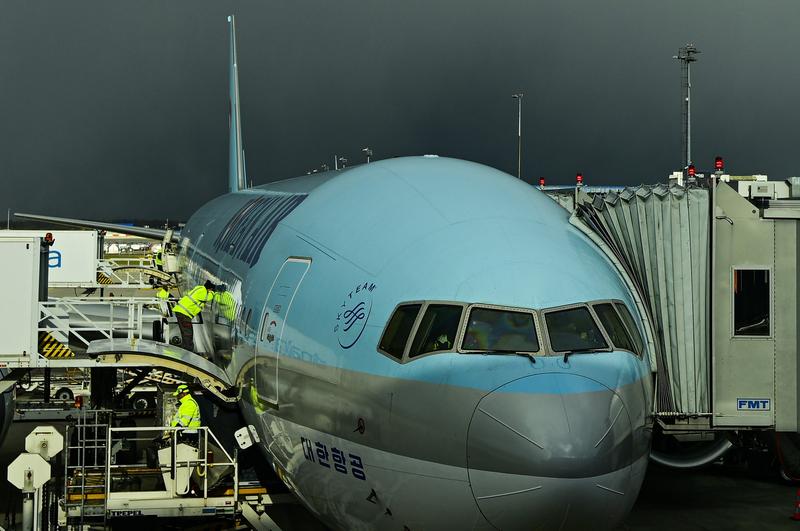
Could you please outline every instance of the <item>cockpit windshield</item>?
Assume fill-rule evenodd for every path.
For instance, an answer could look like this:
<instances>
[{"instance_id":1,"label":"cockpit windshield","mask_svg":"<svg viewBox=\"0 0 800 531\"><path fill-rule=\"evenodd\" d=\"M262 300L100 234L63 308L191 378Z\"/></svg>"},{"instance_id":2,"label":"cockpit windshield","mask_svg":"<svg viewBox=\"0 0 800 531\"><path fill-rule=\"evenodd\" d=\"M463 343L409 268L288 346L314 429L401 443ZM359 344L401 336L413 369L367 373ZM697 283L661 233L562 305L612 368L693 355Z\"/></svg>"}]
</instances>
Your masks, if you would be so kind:
<instances>
[{"instance_id":1,"label":"cockpit windshield","mask_svg":"<svg viewBox=\"0 0 800 531\"><path fill-rule=\"evenodd\" d=\"M561 352L582 351L609 348L599 328L586 307L577 307L563 310L552 311L545 314L545 319L551 346L554 352Z\"/></svg>"},{"instance_id":2,"label":"cockpit windshield","mask_svg":"<svg viewBox=\"0 0 800 531\"><path fill-rule=\"evenodd\" d=\"M533 313L479 307L475 307L470 312L469 317L462 344L462 350L469 351L538 352L540 348Z\"/></svg>"},{"instance_id":3,"label":"cockpit windshield","mask_svg":"<svg viewBox=\"0 0 800 531\"><path fill-rule=\"evenodd\" d=\"M409 359L432 352L453 350L455 339L461 319L463 307L459 306L443 304L429 304L426 309L418 328L409 353Z\"/></svg>"}]
</instances>

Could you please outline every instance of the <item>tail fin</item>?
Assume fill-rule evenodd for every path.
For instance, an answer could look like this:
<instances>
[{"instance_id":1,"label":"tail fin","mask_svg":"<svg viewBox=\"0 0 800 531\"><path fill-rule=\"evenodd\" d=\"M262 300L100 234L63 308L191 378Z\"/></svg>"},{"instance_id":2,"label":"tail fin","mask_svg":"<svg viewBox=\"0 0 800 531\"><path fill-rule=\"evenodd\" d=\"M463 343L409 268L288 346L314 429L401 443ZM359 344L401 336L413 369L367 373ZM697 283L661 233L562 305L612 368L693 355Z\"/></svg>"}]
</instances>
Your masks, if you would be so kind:
<instances>
[{"instance_id":1,"label":"tail fin","mask_svg":"<svg viewBox=\"0 0 800 531\"><path fill-rule=\"evenodd\" d=\"M229 192L235 192L246 188L246 180L244 168L244 159L243 155L240 112L239 95L238 70L236 44L235 22L234 15L228 16L230 41L229 92Z\"/></svg>"}]
</instances>

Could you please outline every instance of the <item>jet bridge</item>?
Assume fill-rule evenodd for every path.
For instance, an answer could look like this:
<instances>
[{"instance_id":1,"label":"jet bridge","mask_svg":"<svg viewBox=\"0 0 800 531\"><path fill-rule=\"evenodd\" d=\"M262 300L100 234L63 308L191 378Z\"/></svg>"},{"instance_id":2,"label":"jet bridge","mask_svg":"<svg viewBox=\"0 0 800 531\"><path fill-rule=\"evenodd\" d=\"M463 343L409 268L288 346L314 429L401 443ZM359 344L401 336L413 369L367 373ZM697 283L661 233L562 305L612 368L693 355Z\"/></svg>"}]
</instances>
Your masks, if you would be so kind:
<instances>
[{"instance_id":1,"label":"jet bridge","mask_svg":"<svg viewBox=\"0 0 800 531\"><path fill-rule=\"evenodd\" d=\"M766 181L763 176L737 178L717 174L708 179L684 186L659 184L588 193L579 187L568 190L551 190L547 193L571 213L571 222L593 240L619 269L633 291L648 322L648 334L653 341L653 365L657 373L657 393L653 409L663 431L686 435L702 432L770 429L780 432L797 432L800 415L798 384L798 260L800 249L800 178L783 183Z\"/></svg>"}]
</instances>

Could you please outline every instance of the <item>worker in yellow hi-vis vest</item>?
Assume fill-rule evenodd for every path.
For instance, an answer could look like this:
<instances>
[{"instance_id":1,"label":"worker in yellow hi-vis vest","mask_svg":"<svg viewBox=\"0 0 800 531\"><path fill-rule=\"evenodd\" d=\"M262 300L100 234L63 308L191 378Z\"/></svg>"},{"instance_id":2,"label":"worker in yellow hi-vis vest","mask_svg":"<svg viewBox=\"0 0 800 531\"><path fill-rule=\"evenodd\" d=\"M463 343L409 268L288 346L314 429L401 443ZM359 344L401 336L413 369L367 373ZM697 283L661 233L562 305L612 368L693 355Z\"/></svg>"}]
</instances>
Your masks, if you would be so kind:
<instances>
[{"instance_id":1,"label":"worker in yellow hi-vis vest","mask_svg":"<svg viewBox=\"0 0 800 531\"><path fill-rule=\"evenodd\" d=\"M182 341L181 345L185 350L194 351L193 334L193 328L192 321L197 315L201 313L206 304L212 302L215 297L216 287L209 279L202 286L198 285L191 290L176 303L173 309L173 312L178 322L181 334Z\"/></svg>"},{"instance_id":2,"label":"worker in yellow hi-vis vest","mask_svg":"<svg viewBox=\"0 0 800 531\"><path fill-rule=\"evenodd\" d=\"M198 429L201 425L200 409L197 402L191 394L188 386L184 384L180 384L172 395L178 397L178 407L170 424L171 427L179 427L186 428L180 432L181 439L187 442L197 442Z\"/></svg>"}]
</instances>

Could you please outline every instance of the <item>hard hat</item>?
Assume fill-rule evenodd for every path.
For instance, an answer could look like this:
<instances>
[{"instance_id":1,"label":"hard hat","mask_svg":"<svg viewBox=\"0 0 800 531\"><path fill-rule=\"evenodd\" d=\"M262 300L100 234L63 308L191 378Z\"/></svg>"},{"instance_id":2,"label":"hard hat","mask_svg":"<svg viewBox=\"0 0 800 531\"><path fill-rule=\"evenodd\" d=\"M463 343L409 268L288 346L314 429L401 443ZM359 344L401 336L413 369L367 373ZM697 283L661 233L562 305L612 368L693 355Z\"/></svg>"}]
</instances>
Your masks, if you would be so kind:
<instances>
[{"instance_id":1,"label":"hard hat","mask_svg":"<svg viewBox=\"0 0 800 531\"><path fill-rule=\"evenodd\" d=\"M183 393L188 393L189 389L187 385L183 384L182 384L177 387L177 389L173 392L173 396L177 396Z\"/></svg>"}]
</instances>

